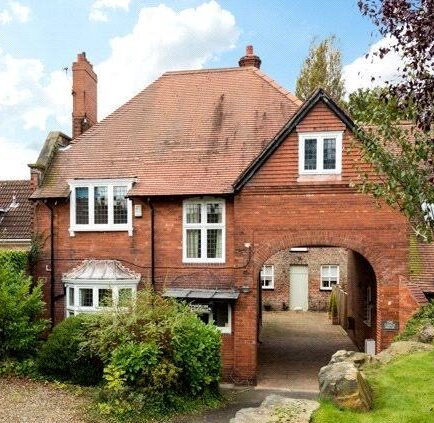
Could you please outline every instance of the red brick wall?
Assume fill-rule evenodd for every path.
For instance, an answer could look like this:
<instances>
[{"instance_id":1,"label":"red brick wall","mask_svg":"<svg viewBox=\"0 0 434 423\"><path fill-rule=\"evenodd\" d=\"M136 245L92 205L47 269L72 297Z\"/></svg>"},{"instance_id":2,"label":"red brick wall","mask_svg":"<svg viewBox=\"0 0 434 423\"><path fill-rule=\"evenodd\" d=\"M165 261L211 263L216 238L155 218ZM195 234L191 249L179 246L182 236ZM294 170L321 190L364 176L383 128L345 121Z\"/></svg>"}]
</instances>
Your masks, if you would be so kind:
<instances>
[{"instance_id":1,"label":"red brick wall","mask_svg":"<svg viewBox=\"0 0 434 423\"><path fill-rule=\"evenodd\" d=\"M404 318L400 310L400 301L411 301L405 295L405 283L408 278L408 236L406 222L401 216L387 207L378 208L369 197L355 192L347 183L356 175L354 162L355 148L351 149L352 139L346 132L344 138L345 148L342 181L297 182L298 142L296 135L292 135L286 140L245 188L232 199L227 199L226 263L213 265L187 265L182 263L182 198L155 200L156 284L158 290L162 290L164 286L224 288L236 287L242 291L233 309L233 335L224 335L222 348L225 377L234 381L254 382L256 375L259 297L258 292L260 268L268 259L279 251L298 246L317 247L339 247L353 250L367 259L372 266L377 278L378 315L375 337L380 348L385 348L397 333L381 330L381 320L397 320L403 323L413 305L408 305ZM126 232L76 233L75 237L69 236L69 205L66 201L55 206L55 264L56 294L63 294L61 275L87 258L116 259L131 269L141 273L145 282L150 281L150 217L148 205L143 201L143 218L134 218L134 234L131 238ZM321 104L307 118L299 130L343 129L342 123ZM36 210L35 229L45 235L44 253L38 268L38 274L49 282L50 272L45 269L49 255L49 217L47 208L40 203ZM61 298L56 304L56 322L64 317L64 304ZM49 303L49 283L44 292Z\"/></svg>"},{"instance_id":2,"label":"red brick wall","mask_svg":"<svg viewBox=\"0 0 434 423\"><path fill-rule=\"evenodd\" d=\"M340 271L340 285L345 287L347 278L347 250L338 248L309 248L307 252L291 252L291 250L284 250L277 253L268 259L265 264L270 264L274 265L275 282L272 290L262 289L262 304L271 306L273 310L284 310L289 306L290 290L290 276L289 271L291 265L308 265L309 310L314 311L323 311L327 310L330 295L330 291L321 289L321 265L332 264L339 265Z\"/></svg>"}]
</instances>

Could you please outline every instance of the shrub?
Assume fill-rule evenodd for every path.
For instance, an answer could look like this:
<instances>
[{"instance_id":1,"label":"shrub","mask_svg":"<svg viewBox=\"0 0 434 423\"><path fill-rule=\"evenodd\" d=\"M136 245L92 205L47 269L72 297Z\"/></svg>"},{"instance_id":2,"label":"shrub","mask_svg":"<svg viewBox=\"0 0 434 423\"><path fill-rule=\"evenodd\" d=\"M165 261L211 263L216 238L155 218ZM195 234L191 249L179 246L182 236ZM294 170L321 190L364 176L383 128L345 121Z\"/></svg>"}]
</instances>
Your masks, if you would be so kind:
<instances>
[{"instance_id":1,"label":"shrub","mask_svg":"<svg viewBox=\"0 0 434 423\"><path fill-rule=\"evenodd\" d=\"M16 250L0 250L0 268L6 268L15 273L19 273L27 269L28 261L28 253L24 251Z\"/></svg>"},{"instance_id":2,"label":"shrub","mask_svg":"<svg viewBox=\"0 0 434 423\"><path fill-rule=\"evenodd\" d=\"M434 325L434 302L430 302L430 303L426 305L421 307L418 311L407 323L405 328L401 334L396 338L399 340L408 340L416 336L425 325L428 324Z\"/></svg>"},{"instance_id":3,"label":"shrub","mask_svg":"<svg viewBox=\"0 0 434 423\"><path fill-rule=\"evenodd\" d=\"M161 415L185 409L187 403L194 399L216 394L220 372L220 332L212 325L206 325L192 313L187 305L163 298L151 292L141 290L134 304L128 311L108 312L101 315L99 319L94 319L85 323L87 330L83 346L99 356L104 362L104 371L105 387L102 394L103 402L99 408L108 413L121 414L141 410L149 415Z\"/></svg>"},{"instance_id":4,"label":"shrub","mask_svg":"<svg viewBox=\"0 0 434 423\"><path fill-rule=\"evenodd\" d=\"M25 266L24 253L20 252L0 252L0 360L10 357L22 358L30 355L35 352L41 341L41 336L47 325L47 321L42 319L42 315L44 310L44 303L42 299L42 289L41 284L34 285L31 277L26 276L22 266Z\"/></svg>"},{"instance_id":5,"label":"shrub","mask_svg":"<svg viewBox=\"0 0 434 423\"><path fill-rule=\"evenodd\" d=\"M102 379L103 365L100 359L85 348L80 347L85 335L84 334L86 327L84 323L97 317L90 315L78 315L66 319L56 326L46 342L41 349L37 357L37 367L42 374L62 380L64 380L83 385L94 385L99 383Z\"/></svg>"}]
</instances>

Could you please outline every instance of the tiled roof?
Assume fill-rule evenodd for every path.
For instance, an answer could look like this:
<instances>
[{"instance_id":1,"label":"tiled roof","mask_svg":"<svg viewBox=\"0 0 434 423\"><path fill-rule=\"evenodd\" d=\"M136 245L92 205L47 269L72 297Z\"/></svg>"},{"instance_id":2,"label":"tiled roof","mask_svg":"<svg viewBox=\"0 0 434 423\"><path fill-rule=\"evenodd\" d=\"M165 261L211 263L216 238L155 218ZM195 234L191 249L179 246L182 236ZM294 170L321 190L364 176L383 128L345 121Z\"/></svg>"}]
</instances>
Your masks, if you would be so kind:
<instances>
[{"instance_id":1,"label":"tiled roof","mask_svg":"<svg viewBox=\"0 0 434 423\"><path fill-rule=\"evenodd\" d=\"M35 193L34 198L65 197L69 192L67 180L77 178L107 178L136 177L137 181L130 194L137 195L223 194L233 192L232 185L241 173L269 142L301 105L300 101L254 67L170 72L165 74L116 111L72 142L70 147L58 151L40 189Z\"/></svg>"},{"instance_id":2,"label":"tiled roof","mask_svg":"<svg viewBox=\"0 0 434 423\"><path fill-rule=\"evenodd\" d=\"M110 281L129 280L139 282L141 275L123 266L119 261L113 260L84 260L80 265L63 275L63 280L66 281L89 280L98 281L96 280Z\"/></svg>"},{"instance_id":3,"label":"tiled roof","mask_svg":"<svg viewBox=\"0 0 434 423\"><path fill-rule=\"evenodd\" d=\"M0 240L30 239L32 234L32 228L33 206L29 199L32 192L31 182L28 180L9 180L7 181L0 181Z\"/></svg>"}]
</instances>

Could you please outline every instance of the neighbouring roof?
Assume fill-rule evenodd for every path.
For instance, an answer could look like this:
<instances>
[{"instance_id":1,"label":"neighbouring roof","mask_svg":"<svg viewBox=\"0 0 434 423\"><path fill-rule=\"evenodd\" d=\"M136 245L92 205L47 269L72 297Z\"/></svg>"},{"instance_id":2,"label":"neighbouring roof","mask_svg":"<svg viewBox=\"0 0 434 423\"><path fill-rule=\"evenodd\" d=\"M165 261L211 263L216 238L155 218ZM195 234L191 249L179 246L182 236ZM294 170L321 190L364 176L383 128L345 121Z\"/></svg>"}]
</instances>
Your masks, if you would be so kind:
<instances>
[{"instance_id":1,"label":"neighbouring roof","mask_svg":"<svg viewBox=\"0 0 434 423\"><path fill-rule=\"evenodd\" d=\"M126 281L139 282L141 275L125 267L117 260L84 260L81 264L67 273L63 274L63 282L74 281Z\"/></svg>"},{"instance_id":2,"label":"neighbouring roof","mask_svg":"<svg viewBox=\"0 0 434 423\"><path fill-rule=\"evenodd\" d=\"M234 290L216 289L206 289L174 288L170 288L165 290L163 296L172 298L191 299L221 300L236 300L239 296L239 292Z\"/></svg>"},{"instance_id":3,"label":"neighbouring roof","mask_svg":"<svg viewBox=\"0 0 434 423\"><path fill-rule=\"evenodd\" d=\"M14 240L30 240L32 235L33 204L28 200L32 192L31 180L7 180L5 181L0 181L0 241L5 240L11 241Z\"/></svg>"},{"instance_id":4,"label":"neighbouring roof","mask_svg":"<svg viewBox=\"0 0 434 423\"><path fill-rule=\"evenodd\" d=\"M129 195L174 195L223 194L233 192L233 184L242 172L270 141L301 105L301 101L278 85L255 67L170 72L166 73L105 119L71 142L71 146L57 152L40 188L33 194L32 198L67 197L69 193L68 179L135 177L137 181Z\"/></svg>"}]
</instances>

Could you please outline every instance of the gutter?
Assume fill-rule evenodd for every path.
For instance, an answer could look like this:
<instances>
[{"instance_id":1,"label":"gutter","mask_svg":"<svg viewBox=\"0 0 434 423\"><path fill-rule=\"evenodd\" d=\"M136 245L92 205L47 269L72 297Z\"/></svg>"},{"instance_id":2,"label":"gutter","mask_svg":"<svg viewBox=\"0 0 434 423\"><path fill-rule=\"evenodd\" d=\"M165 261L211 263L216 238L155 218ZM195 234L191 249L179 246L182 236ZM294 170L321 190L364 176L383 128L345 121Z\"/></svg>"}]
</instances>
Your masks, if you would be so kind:
<instances>
[{"instance_id":1,"label":"gutter","mask_svg":"<svg viewBox=\"0 0 434 423\"><path fill-rule=\"evenodd\" d=\"M153 289L155 289L155 212L151 197L148 197L147 201L150 209L151 215L151 284Z\"/></svg>"}]
</instances>

